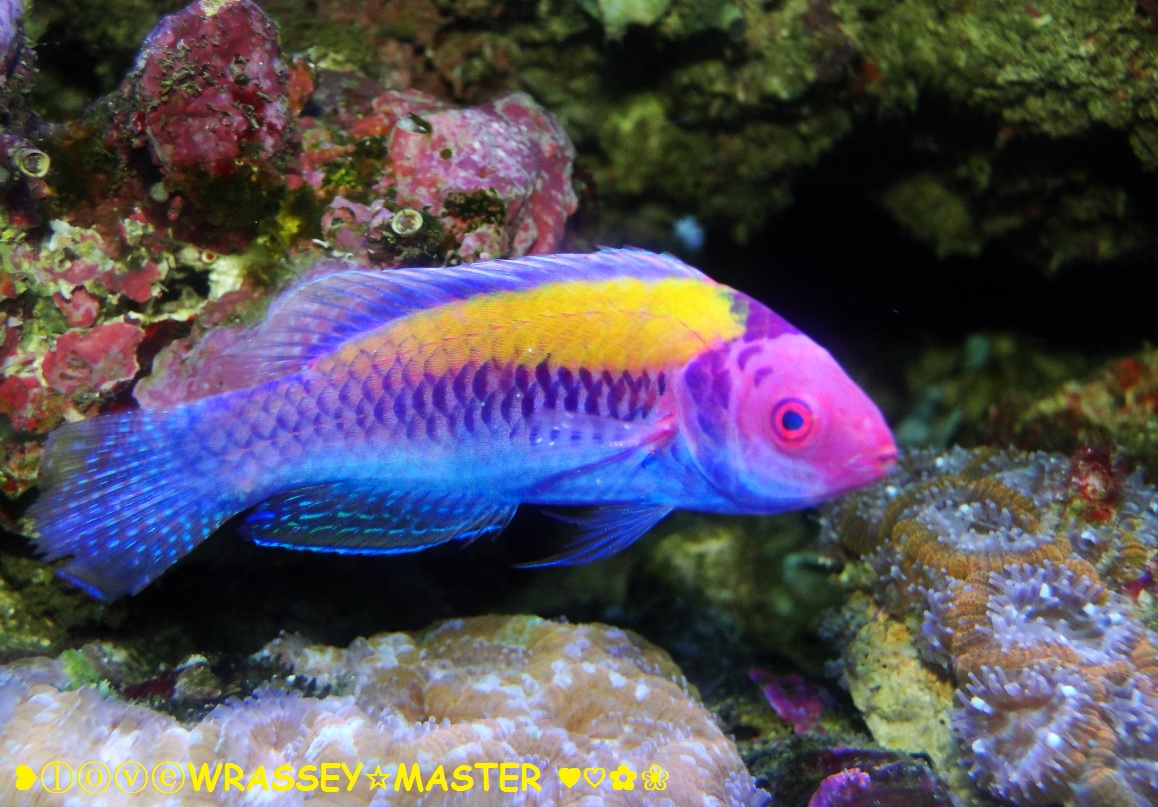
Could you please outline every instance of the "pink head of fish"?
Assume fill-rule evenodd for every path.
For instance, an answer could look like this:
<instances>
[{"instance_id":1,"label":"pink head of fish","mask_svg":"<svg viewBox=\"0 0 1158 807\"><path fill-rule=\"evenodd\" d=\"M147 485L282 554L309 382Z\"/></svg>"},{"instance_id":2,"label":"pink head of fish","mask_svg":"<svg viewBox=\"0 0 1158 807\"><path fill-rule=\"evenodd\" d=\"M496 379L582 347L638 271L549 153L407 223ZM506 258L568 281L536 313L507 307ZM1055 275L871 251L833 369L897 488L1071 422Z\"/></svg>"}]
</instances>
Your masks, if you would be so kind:
<instances>
[{"instance_id":1,"label":"pink head of fish","mask_svg":"<svg viewBox=\"0 0 1158 807\"><path fill-rule=\"evenodd\" d=\"M750 318L749 333L697 357L676 377L674 390L680 431L696 465L738 513L772 513L810 505L882 479L894 470L897 451L892 433L879 409L825 349L753 300L750 304L768 316ZM761 320L759 328L752 328L753 320Z\"/></svg>"}]
</instances>

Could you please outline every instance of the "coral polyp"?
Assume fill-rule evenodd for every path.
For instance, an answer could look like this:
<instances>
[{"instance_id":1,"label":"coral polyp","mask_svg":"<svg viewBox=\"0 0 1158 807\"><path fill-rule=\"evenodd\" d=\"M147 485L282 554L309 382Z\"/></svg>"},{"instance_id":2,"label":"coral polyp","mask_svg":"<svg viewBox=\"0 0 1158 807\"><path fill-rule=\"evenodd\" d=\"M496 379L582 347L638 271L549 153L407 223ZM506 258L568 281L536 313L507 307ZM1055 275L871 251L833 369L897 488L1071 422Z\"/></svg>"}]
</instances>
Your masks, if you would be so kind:
<instances>
[{"instance_id":1,"label":"coral polyp","mask_svg":"<svg viewBox=\"0 0 1158 807\"><path fill-rule=\"evenodd\" d=\"M146 702L127 702L86 678L67 674L67 658L0 666L0 754L38 770L59 756L74 760L120 755L152 765L180 759L190 770L225 763L260 774L345 762L358 772L343 782L341 796L314 798L320 803L351 805L512 804L574 805L693 804L720 807L763 807L768 798L745 769L736 749L663 651L622 630L598 624L573 625L517 616L447 620L416 634L394 633L358 638L346 648L310 644L298 635L286 635L268 644L257 658L282 670L277 679L242 698L230 697L187 726L148 705L180 697L181 680L155 681L129 688ZM566 784L555 770L570 768L612 771L625 764L633 776L655 764L664 770L662 801L637 786L621 798L606 783L598 792ZM172 794L169 804L302 804L311 800L305 782L298 793L272 790L264 777L242 794L218 787ZM533 766L542 777L524 792L500 791L493 772L486 793L480 776L470 794L446 784L459 765L498 768L493 759ZM417 785L371 785L365 776L376 766L403 777L408 770L422 773ZM30 803L7 775L0 783L0 804ZM111 798L110 804L133 804L131 795Z\"/></svg>"},{"instance_id":2,"label":"coral polyp","mask_svg":"<svg viewBox=\"0 0 1158 807\"><path fill-rule=\"evenodd\" d=\"M918 451L903 460L900 475L831 508L825 518L826 539L847 555L862 558L876 574L863 579L893 617L921 624L913 640L925 659L951 675L958 689L950 720L971 778L990 794L1018 805L1153 805L1158 767L1158 637L1146 624L1154 559L1158 551L1158 492L1142 483L1140 473L1127 475L1112 458L1081 450L1069 458L1055 454L956 449L942 456Z\"/></svg>"},{"instance_id":3,"label":"coral polyp","mask_svg":"<svg viewBox=\"0 0 1158 807\"><path fill-rule=\"evenodd\" d=\"M1090 762L1091 749L1113 745L1112 728L1100 718L1096 694L1077 670L1051 662L1040 662L1030 667L1010 670L997 667L984 667L976 674L971 674L960 696L962 705L954 715L953 725L971 754L971 774L998 796L1020 803L1041 804L1067 799L1071 783Z\"/></svg>"}]
</instances>

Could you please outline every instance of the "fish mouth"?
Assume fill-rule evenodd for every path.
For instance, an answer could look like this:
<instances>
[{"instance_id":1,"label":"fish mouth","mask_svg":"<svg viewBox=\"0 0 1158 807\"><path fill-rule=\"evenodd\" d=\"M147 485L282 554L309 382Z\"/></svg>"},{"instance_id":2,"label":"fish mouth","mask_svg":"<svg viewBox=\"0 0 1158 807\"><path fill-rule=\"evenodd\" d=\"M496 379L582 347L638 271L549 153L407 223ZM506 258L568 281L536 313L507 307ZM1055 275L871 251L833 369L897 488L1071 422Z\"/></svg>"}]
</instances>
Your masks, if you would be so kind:
<instances>
[{"instance_id":1,"label":"fish mouth","mask_svg":"<svg viewBox=\"0 0 1158 807\"><path fill-rule=\"evenodd\" d=\"M848 460L843 466L845 471L851 472L873 481L885 477L895 471L898 457L898 450L895 445L890 445L876 451L859 454Z\"/></svg>"},{"instance_id":2,"label":"fish mouth","mask_svg":"<svg viewBox=\"0 0 1158 807\"><path fill-rule=\"evenodd\" d=\"M895 446L892 446L879 452L875 458L875 462L881 466L888 468L890 472L894 470L899 456L899 451Z\"/></svg>"}]
</instances>

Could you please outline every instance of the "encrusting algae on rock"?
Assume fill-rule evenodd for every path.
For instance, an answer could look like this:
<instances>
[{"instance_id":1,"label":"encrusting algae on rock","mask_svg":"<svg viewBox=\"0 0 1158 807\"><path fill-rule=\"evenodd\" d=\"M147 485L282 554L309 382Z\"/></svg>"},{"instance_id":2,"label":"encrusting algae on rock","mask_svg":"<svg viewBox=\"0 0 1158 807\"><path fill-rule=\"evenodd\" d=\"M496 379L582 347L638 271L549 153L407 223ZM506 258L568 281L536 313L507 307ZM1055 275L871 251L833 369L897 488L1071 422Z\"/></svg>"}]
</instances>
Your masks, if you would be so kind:
<instances>
[{"instance_id":1,"label":"encrusting algae on rock","mask_svg":"<svg viewBox=\"0 0 1158 807\"><path fill-rule=\"evenodd\" d=\"M1151 347L1135 354L1121 357L1089 377L1068 380L1054 385L1051 391L1027 400L1025 396L1009 395L990 407L988 420L980 428L982 436L989 443L1011 443L1023 448L1071 452L1080 446L1113 447L1117 456L1130 463L1142 464L1149 475L1148 480L1153 481L1158 464L1158 349Z\"/></svg>"},{"instance_id":2,"label":"encrusting algae on rock","mask_svg":"<svg viewBox=\"0 0 1158 807\"><path fill-rule=\"evenodd\" d=\"M17 532L15 501L34 485L44 436L58 424L129 406L141 380L170 401L192 387L188 371L239 333L227 327L259 318L275 288L326 253L359 258L365 266L442 265L556 250L577 200L571 181L574 147L557 119L525 93L508 92L477 108L460 108L415 89L398 89L292 58L281 51L276 24L251 0L200 0L160 20L143 42L134 65L115 91L98 100L76 119L56 124L40 120L31 112L35 52L22 33L23 2L0 2L0 384L0 524ZM32 143L51 159L50 166L27 150ZM13 153L23 155L24 173L11 164ZM393 219L410 211L409 225Z\"/></svg>"},{"instance_id":3,"label":"encrusting algae on rock","mask_svg":"<svg viewBox=\"0 0 1158 807\"><path fill-rule=\"evenodd\" d=\"M89 759L136 760L148 767L173 759L187 770L227 763L240 767L247 791L185 787L166 804L279 804L294 805L321 798L329 804L595 805L645 804L644 776L656 764L668 773L652 803L720 807L758 807L768 800L747 772L733 744L701 704L667 654L634 635L605 625L571 625L523 616L444 621L419 634L393 633L356 640L346 649L312 645L293 635L274 640L259 655L285 666L295 679L312 679L323 698L269 686L242 700L228 700L191 727L141 705L126 703L90 685L72 689L60 662L29 661L0 668L0 801L15 798L13 770L18 762L37 770L54 759L78 766ZM348 773L337 767L331 796L306 783L273 793L278 768L345 762ZM481 764L515 763L513 778L502 779L496 765L484 790ZM108 790L105 805L137 804L140 797ZM385 785L371 788L367 775L378 769ZM591 773L567 784L567 768ZM469 789L455 773L473 777ZM361 763L349 792L346 783Z\"/></svg>"},{"instance_id":4,"label":"encrusting algae on rock","mask_svg":"<svg viewBox=\"0 0 1158 807\"><path fill-rule=\"evenodd\" d=\"M1018 805L1076 804L1142 807L1158 800L1158 637L1148 623L1158 542L1158 493L1099 455L1082 452L1071 459L1055 454L956 450L943 455L917 452L904 459L900 475L837 504L825 517L825 540L869 565L864 584L895 618L906 620L923 659L951 673L957 689L951 724L972 779L991 794ZM868 675L868 670L849 670L849 675Z\"/></svg>"}]
</instances>

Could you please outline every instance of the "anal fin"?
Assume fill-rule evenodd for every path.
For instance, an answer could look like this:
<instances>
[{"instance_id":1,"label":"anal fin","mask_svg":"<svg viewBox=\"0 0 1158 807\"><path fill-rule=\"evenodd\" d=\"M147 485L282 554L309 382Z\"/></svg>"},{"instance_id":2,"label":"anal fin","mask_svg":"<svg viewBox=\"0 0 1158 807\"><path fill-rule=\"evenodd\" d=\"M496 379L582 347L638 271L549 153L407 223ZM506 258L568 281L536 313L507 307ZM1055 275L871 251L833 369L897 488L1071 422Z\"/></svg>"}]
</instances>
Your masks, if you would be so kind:
<instances>
[{"instance_id":1,"label":"anal fin","mask_svg":"<svg viewBox=\"0 0 1158 807\"><path fill-rule=\"evenodd\" d=\"M247 516L241 527L242 534L259 545L338 554L392 554L413 552L454 539L469 540L500 532L514 515L518 505L490 501L471 494L440 491L399 492L357 481L343 481L298 488L263 501Z\"/></svg>"}]
</instances>

